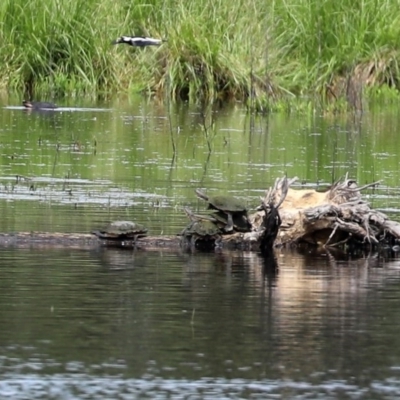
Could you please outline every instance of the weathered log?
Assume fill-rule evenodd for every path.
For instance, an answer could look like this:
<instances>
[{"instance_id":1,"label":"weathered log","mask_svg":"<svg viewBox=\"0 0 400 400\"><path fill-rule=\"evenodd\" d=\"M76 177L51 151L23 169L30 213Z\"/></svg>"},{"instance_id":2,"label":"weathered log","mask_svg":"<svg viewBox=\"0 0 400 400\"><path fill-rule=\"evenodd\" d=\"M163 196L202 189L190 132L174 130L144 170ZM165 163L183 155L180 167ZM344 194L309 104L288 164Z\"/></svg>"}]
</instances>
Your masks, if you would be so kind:
<instances>
[{"instance_id":1,"label":"weathered log","mask_svg":"<svg viewBox=\"0 0 400 400\"><path fill-rule=\"evenodd\" d=\"M63 248L65 247L79 249L95 249L102 246L145 250L170 249L175 250L182 248L181 243L181 238L176 235L150 236L137 238L136 240L123 240L119 241L113 240L105 240L99 239L91 234L86 234L47 232L20 232L11 234L5 233L0 233L0 247L9 247L28 248L32 247L39 248ZM260 244L260 236L263 232L250 232L246 233L239 233L223 236L217 247L219 249L235 250L258 251Z\"/></svg>"},{"instance_id":2,"label":"weathered log","mask_svg":"<svg viewBox=\"0 0 400 400\"><path fill-rule=\"evenodd\" d=\"M0 246L34 247L63 247L87 249L103 246L150 250L157 249L186 249L185 242L182 238L182 234L174 236L145 236L145 230L141 229L136 233L133 223L125 222L111 225L112 233L109 226L105 231L95 231L91 234L46 233L42 232L21 232L13 234L0 234ZM237 232L218 235L203 248L211 249L237 249L249 251L266 251L271 250L279 228L280 220L277 210L282 202L287 191L282 194L281 186L288 188L288 183L285 187L286 178L276 181L274 189L270 189L262 203L263 215L260 219L261 223L256 229L246 232ZM202 242L198 240L196 248L202 249ZM276 201L278 194L280 200Z\"/></svg>"},{"instance_id":3,"label":"weathered log","mask_svg":"<svg viewBox=\"0 0 400 400\"><path fill-rule=\"evenodd\" d=\"M390 221L386 215L378 211L371 209L367 203L363 201L360 191L377 184L378 182L359 187L354 180L350 179L346 175L345 180L336 182L327 192L318 192L314 190L299 190L289 189L286 197L281 206L279 211L282 222L275 244L277 246L281 245L305 243L321 246L342 246L349 245L368 246L387 245L391 246L398 245L400 238L400 224L394 221ZM261 211L251 217L253 225L258 225ZM291 184L296 180L292 179Z\"/></svg>"},{"instance_id":4,"label":"weathered log","mask_svg":"<svg viewBox=\"0 0 400 400\"><path fill-rule=\"evenodd\" d=\"M212 249L237 249L251 251L271 252L273 246L308 244L345 249L349 247L368 248L382 246L400 249L400 223L391 220L384 214L371 208L362 198L360 191L377 183L358 187L355 181L346 176L344 180L336 182L330 189L323 193L312 190L295 190L289 187L297 178L289 179L285 178L276 180L274 187L269 189L263 198L257 212L249 216L252 228L251 232L239 232L221 235L213 244ZM100 240L92 234L21 232L13 234L0 233L0 246L34 247L64 247L86 249L96 248L102 245L151 250L160 249L180 249L182 244L181 236L156 236L136 237L131 240Z\"/></svg>"}]
</instances>

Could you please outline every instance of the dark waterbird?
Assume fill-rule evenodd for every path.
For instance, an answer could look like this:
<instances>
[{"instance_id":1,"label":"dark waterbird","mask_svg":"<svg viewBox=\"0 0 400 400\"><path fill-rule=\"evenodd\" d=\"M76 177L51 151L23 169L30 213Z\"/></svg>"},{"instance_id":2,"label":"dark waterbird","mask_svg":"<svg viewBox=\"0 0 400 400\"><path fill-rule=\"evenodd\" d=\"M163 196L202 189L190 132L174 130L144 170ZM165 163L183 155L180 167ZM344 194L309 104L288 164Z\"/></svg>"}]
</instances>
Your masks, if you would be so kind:
<instances>
[{"instance_id":1,"label":"dark waterbird","mask_svg":"<svg viewBox=\"0 0 400 400\"><path fill-rule=\"evenodd\" d=\"M46 102L37 102L24 100L22 103L23 105L26 109L41 110L49 110L56 109L57 107L54 103Z\"/></svg>"},{"instance_id":2,"label":"dark waterbird","mask_svg":"<svg viewBox=\"0 0 400 400\"><path fill-rule=\"evenodd\" d=\"M112 42L113 45L120 44L126 44L135 47L157 46L161 45L161 44L167 40L163 39L158 39L147 37L138 37L126 36L122 36Z\"/></svg>"}]
</instances>

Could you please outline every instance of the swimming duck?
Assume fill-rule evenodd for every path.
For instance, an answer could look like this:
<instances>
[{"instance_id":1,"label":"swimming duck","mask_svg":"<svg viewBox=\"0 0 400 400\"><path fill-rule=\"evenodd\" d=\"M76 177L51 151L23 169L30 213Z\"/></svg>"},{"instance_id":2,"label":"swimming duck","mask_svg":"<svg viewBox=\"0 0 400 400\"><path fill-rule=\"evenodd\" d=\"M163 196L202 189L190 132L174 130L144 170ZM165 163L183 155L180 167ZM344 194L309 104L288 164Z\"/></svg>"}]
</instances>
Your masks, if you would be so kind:
<instances>
[{"instance_id":1,"label":"swimming duck","mask_svg":"<svg viewBox=\"0 0 400 400\"><path fill-rule=\"evenodd\" d=\"M117 44L121 44L121 43L136 47L157 46L161 45L161 44L167 40L163 39L156 39L148 37L136 37L126 36L122 36L112 42L113 45Z\"/></svg>"},{"instance_id":2,"label":"swimming duck","mask_svg":"<svg viewBox=\"0 0 400 400\"><path fill-rule=\"evenodd\" d=\"M54 109L58 107L54 104L49 102L36 102L24 100L22 103L25 108L30 109L40 110L42 109L46 110L47 109Z\"/></svg>"}]
</instances>

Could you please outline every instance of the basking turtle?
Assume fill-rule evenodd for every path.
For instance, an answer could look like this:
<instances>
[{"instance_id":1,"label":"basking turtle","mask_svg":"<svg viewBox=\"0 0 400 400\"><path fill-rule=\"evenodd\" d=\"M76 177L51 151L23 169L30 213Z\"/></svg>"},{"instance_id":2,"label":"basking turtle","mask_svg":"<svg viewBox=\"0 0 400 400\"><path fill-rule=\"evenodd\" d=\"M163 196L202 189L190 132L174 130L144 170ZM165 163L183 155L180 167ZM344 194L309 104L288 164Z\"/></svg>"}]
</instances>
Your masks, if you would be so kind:
<instances>
[{"instance_id":1,"label":"basking turtle","mask_svg":"<svg viewBox=\"0 0 400 400\"><path fill-rule=\"evenodd\" d=\"M232 212L230 213L232 220L232 229L230 227L229 214L225 212L215 210L215 212L213 215L215 219L219 222L223 229L227 232L231 232L232 230L236 231L241 232L247 232L251 231L251 223L250 223L246 213L238 213Z\"/></svg>"},{"instance_id":2,"label":"basking turtle","mask_svg":"<svg viewBox=\"0 0 400 400\"><path fill-rule=\"evenodd\" d=\"M208 196L197 188L195 191L197 196L209 203L208 208L211 209L216 210L215 217L220 221L225 223L224 231L229 232L234 231L234 228L239 231L250 231L251 225L247 217L247 210L245 204L240 200L234 197L226 195Z\"/></svg>"},{"instance_id":3,"label":"basking turtle","mask_svg":"<svg viewBox=\"0 0 400 400\"><path fill-rule=\"evenodd\" d=\"M215 243L220 239L221 231L218 225L218 221L212 217L208 216L203 216L195 214L187 208L184 208L185 211L190 220L190 223L184 229L181 233L182 239L182 243L189 244L194 247L205 249L211 249L215 247Z\"/></svg>"},{"instance_id":4,"label":"basking turtle","mask_svg":"<svg viewBox=\"0 0 400 400\"><path fill-rule=\"evenodd\" d=\"M92 231L92 234L96 235L100 239L110 241L128 241L126 240L136 241L138 238L146 236L147 230L144 226L134 222L128 221L112 221L107 227L102 230L98 231Z\"/></svg>"}]
</instances>

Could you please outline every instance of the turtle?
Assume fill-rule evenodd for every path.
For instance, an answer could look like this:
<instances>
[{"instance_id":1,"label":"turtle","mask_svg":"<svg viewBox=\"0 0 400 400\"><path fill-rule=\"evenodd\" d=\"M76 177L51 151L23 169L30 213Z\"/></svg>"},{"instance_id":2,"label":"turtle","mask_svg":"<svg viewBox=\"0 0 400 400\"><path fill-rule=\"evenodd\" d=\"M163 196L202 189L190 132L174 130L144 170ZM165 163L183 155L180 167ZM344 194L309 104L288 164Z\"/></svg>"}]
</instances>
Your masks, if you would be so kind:
<instances>
[{"instance_id":1,"label":"turtle","mask_svg":"<svg viewBox=\"0 0 400 400\"><path fill-rule=\"evenodd\" d=\"M247 213L238 213L232 212L230 213L232 220L232 230L230 227L229 214L223 211L215 210L213 215L216 220L221 224L225 232L231 233L233 231L243 232L247 232L251 231L252 226L247 216Z\"/></svg>"},{"instance_id":2,"label":"turtle","mask_svg":"<svg viewBox=\"0 0 400 400\"><path fill-rule=\"evenodd\" d=\"M110 241L122 241L131 240L136 241L138 238L146 236L147 230L144 226L135 222L129 221L114 221L109 224L102 230L98 231L92 231L92 234L96 235L100 239Z\"/></svg>"},{"instance_id":3,"label":"turtle","mask_svg":"<svg viewBox=\"0 0 400 400\"><path fill-rule=\"evenodd\" d=\"M208 196L198 188L195 191L198 197L208 202L208 208L211 209L216 210L215 218L226 224L224 228L225 232L232 232L234 229L245 232L250 231L251 225L248 219L246 205L240 200L232 196L226 195Z\"/></svg>"},{"instance_id":4,"label":"turtle","mask_svg":"<svg viewBox=\"0 0 400 400\"><path fill-rule=\"evenodd\" d=\"M203 249L210 249L215 247L215 243L219 241L221 234L221 230L217 220L210 216L204 216L195 214L187 208L184 208L185 211L190 220L189 224L186 226L180 234L182 237L182 244L190 244L191 247L195 247Z\"/></svg>"}]
</instances>

